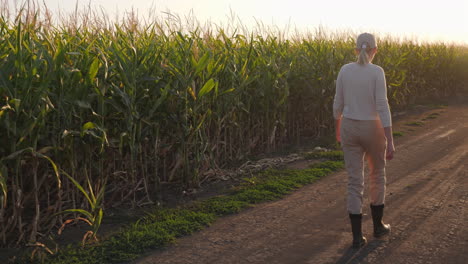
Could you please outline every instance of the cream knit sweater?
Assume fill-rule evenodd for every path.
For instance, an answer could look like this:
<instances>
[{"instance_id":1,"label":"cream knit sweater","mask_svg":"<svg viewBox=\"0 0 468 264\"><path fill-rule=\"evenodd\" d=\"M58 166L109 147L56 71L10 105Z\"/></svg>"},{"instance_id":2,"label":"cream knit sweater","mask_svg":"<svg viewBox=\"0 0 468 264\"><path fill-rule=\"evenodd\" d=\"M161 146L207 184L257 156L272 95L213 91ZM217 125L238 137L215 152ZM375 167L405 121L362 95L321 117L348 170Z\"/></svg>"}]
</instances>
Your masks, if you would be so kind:
<instances>
[{"instance_id":1,"label":"cream knit sweater","mask_svg":"<svg viewBox=\"0 0 468 264\"><path fill-rule=\"evenodd\" d=\"M380 119L383 127L387 127L392 126L392 122L389 108L384 70L379 66L370 63L365 65L361 65L357 63L350 63L343 66L340 71L336 83L336 92L333 106L334 118L339 119L343 116L350 119L359 120L376 120Z\"/></svg>"}]
</instances>

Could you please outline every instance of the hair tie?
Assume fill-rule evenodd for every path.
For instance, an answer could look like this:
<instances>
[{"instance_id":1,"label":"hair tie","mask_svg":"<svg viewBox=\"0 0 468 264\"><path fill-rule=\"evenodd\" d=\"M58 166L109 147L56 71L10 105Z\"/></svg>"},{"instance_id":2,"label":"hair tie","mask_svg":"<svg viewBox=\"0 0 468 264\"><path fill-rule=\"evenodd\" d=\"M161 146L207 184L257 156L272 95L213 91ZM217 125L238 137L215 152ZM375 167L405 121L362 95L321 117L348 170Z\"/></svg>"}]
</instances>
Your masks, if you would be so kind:
<instances>
[{"instance_id":1,"label":"hair tie","mask_svg":"<svg viewBox=\"0 0 468 264\"><path fill-rule=\"evenodd\" d=\"M365 44L362 44L361 48L364 49L368 48L366 47L368 46L364 43Z\"/></svg>"}]
</instances>

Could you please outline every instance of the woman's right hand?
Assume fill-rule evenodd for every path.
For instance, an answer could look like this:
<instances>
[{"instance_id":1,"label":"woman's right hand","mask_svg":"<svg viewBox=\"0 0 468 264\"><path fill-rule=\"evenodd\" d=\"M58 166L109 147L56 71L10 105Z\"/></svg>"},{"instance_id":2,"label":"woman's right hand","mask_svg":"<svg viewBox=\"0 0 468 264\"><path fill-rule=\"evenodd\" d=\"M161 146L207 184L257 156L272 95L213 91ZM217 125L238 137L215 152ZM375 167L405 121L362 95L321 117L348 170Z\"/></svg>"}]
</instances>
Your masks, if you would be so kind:
<instances>
[{"instance_id":1,"label":"woman's right hand","mask_svg":"<svg viewBox=\"0 0 468 264\"><path fill-rule=\"evenodd\" d=\"M384 127L384 133L387 141L386 156L386 160L392 160L394 155L395 149L393 142L393 136L392 127L390 126L388 127Z\"/></svg>"}]
</instances>

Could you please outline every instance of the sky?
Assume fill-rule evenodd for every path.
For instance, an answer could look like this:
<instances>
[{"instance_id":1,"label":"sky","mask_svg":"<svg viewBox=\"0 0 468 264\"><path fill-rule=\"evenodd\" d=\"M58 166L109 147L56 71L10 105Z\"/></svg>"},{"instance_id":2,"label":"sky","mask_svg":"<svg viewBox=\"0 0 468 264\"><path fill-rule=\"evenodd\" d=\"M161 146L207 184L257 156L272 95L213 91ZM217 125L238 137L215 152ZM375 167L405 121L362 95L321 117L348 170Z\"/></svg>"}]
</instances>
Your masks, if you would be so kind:
<instances>
[{"instance_id":1,"label":"sky","mask_svg":"<svg viewBox=\"0 0 468 264\"><path fill-rule=\"evenodd\" d=\"M389 35L400 38L408 38L420 41L441 41L468 44L468 0L369 0L226 0L83 0L78 5L90 5L97 8L104 8L112 18L117 12L121 13L133 9L144 15L151 9L158 15L164 16L165 10L183 17L191 13L201 22L210 21L220 24L227 24L231 13L234 13L245 26L252 28L260 21L265 25L272 25L280 28L294 28L300 31L309 31L313 32L320 27L332 31L341 32L345 31L360 32L366 31L382 35ZM76 0L42 0L54 13L59 9L66 12L71 12L75 7ZM16 0L7 0L12 4Z\"/></svg>"}]
</instances>

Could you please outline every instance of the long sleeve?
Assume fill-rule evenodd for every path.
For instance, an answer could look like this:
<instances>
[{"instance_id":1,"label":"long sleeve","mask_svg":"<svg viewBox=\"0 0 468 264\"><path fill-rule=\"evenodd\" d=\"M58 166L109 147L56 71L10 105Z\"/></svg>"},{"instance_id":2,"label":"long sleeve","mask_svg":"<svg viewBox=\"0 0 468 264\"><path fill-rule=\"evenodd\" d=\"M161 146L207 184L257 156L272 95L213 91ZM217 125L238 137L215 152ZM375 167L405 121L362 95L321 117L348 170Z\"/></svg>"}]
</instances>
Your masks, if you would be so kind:
<instances>
[{"instance_id":1,"label":"long sleeve","mask_svg":"<svg viewBox=\"0 0 468 264\"><path fill-rule=\"evenodd\" d=\"M344 104L343 87L341 78L342 74L342 73L341 69L336 81L336 91L334 99L333 110L334 119L341 119L343 111Z\"/></svg>"},{"instance_id":2,"label":"long sleeve","mask_svg":"<svg viewBox=\"0 0 468 264\"><path fill-rule=\"evenodd\" d=\"M383 69L381 69L381 74L379 74L376 80L375 102L376 106L376 110L380 118L383 127L388 127L392 126L392 123L390 111L387 96L387 92L385 75Z\"/></svg>"}]
</instances>

